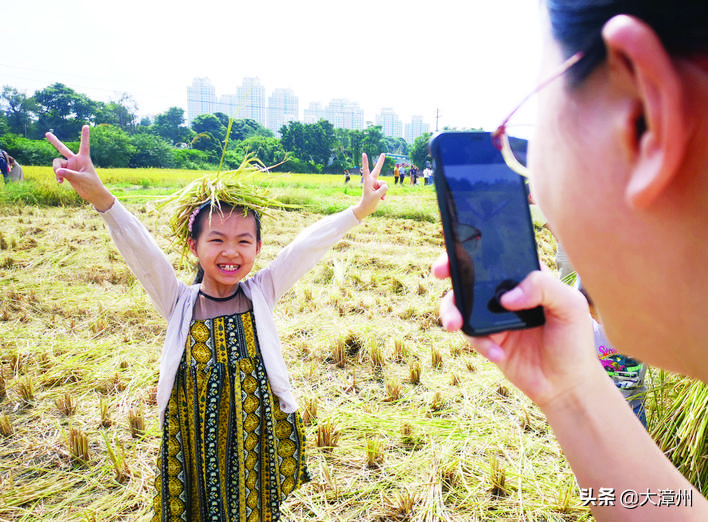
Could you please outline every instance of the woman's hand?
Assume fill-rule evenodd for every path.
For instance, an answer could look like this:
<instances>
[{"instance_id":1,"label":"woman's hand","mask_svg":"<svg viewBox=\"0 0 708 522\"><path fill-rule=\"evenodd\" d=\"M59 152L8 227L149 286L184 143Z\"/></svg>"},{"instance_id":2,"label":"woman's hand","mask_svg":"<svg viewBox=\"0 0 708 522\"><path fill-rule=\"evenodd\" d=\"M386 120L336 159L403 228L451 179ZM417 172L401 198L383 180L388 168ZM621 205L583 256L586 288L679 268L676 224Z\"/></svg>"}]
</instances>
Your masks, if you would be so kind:
<instances>
[{"instance_id":1,"label":"woman's hand","mask_svg":"<svg viewBox=\"0 0 708 522\"><path fill-rule=\"evenodd\" d=\"M385 153L380 155L373 170L369 172L369 161L367 155L363 153L362 158L363 193L360 201L353 209L356 218L360 221L374 212L377 208L380 201L383 200L388 189L387 184L379 180L378 177L383 167L385 160Z\"/></svg>"},{"instance_id":2,"label":"woman's hand","mask_svg":"<svg viewBox=\"0 0 708 522\"><path fill-rule=\"evenodd\" d=\"M103 212L107 210L113 205L114 197L102 183L96 172L90 156L89 138L89 125L83 125L81 133L81 139L78 154L75 154L52 133L47 132L45 136L63 157L54 159L52 165L58 182L62 183L64 179L68 180L76 192L85 200L93 204L98 211Z\"/></svg>"},{"instance_id":3,"label":"woman's hand","mask_svg":"<svg viewBox=\"0 0 708 522\"><path fill-rule=\"evenodd\" d=\"M543 306L546 321L543 326L530 329L509 331L484 337L468 338L471 346L488 359L497 364L508 379L542 408L582 383L586 377L602 369L595 352L591 320L587 302L580 292L561 282L549 273L537 271L530 274L516 287L503 295L500 301L505 308L514 311ZM452 290L441 301L440 316L444 328L449 331L459 330L462 325L462 318L455 304ZM439 278L449 277L449 264L447 255L443 254L433 265L432 274Z\"/></svg>"}]
</instances>

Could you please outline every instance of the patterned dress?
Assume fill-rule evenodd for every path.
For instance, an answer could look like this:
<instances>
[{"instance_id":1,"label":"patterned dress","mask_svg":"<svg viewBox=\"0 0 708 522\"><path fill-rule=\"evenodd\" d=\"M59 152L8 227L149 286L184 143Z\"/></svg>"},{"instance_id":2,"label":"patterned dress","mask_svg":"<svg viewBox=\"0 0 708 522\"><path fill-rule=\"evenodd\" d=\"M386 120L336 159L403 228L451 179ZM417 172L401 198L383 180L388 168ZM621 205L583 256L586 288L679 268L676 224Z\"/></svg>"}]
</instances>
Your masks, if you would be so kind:
<instances>
[{"instance_id":1,"label":"patterned dress","mask_svg":"<svg viewBox=\"0 0 708 522\"><path fill-rule=\"evenodd\" d=\"M158 459L154 498L155 521L280 521L280 503L301 484L310 480L305 461L305 440L301 418L297 413L287 414L281 411L277 398L272 396L258 344L253 313L249 311L203 320L193 320L185 349L165 415L162 443Z\"/></svg>"}]
</instances>

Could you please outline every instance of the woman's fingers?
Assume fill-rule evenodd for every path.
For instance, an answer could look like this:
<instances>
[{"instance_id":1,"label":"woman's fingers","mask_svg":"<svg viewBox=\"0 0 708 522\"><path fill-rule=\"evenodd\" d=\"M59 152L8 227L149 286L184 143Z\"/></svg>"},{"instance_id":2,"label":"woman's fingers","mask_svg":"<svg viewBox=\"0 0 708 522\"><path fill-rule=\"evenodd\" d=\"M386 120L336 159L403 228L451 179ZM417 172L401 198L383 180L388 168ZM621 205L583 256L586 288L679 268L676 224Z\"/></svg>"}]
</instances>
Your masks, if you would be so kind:
<instances>
[{"instance_id":1,"label":"woman's fingers","mask_svg":"<svg viewBox=\"0 0 708 522\"><path fill-rule=\"evenodd\" d=\"M447 331L459 331L462 327L463 319L455 303L454 294L451 290L442 299L440 303L440 318L443 328Z\"/></svg>"},{"instance_id":2,"label":"woman's fingers","mask_svg":"<svg viewBox=\"0 0 708 522\"><path fill-rule=\"evenodd\" d=\"M579 314L588 315L589 313L587 302L580 292L560 281L550 273L535 271L530 274L517 286L503 295L500 300L501 304L507 309L511 311L534 308L541 305L547 314L551 314L555 320L563 322L574 322Z\"/></svg>"},{"instance_id":3,"label":"woman's fingers","mask_svg":"<svg viewBox=\"0 0 708 522\"><path fill-rule=\"evenodd\" d=\"M445 250L434 262L431 268L431 272L433 276L439 279L444 279L450 277L449 262L448 256Z\"/></svg>"}]
</instances>

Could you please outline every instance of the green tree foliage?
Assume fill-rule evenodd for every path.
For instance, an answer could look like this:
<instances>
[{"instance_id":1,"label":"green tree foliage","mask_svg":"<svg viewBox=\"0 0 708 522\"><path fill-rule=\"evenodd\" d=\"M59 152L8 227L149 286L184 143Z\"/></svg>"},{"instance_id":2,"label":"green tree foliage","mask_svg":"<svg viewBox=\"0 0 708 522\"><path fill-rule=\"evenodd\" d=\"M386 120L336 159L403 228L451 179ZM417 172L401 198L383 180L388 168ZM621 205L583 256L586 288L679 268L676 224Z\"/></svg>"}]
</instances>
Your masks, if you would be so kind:
<instances>
[{"instance_id":1,"label":"green tree foliage","mask_svg":"<svg viewBox=\"0 0 708 522\"><path fill-rule=\"evenodd\" d=\"M231 131L229 138L230 142L238 142L253 136L273 137L273 133L268 129L261 125L253 119L238 119L233 121Z\"/></svg>"},{"instance_id":2,"label":"green tree foliage","mask_svg":"<svg viewBox=\"0 0 708 522\"><path fill-rule=\"evenodd\" d=\"M38 132L42 134L51 129L60 140L74 140L79 135L82 125L90 123L94 118L96 103L87 97L60 83L56 83L34 93L38 118L37 127Z\"/></svg>"},{"instance_id":3,"label":"green tree foliage","mask_svg":"<svg viewBox=\"0 0 708 522\"><path fill-rule=\"evenodd\" d=\"M408 156L412 163L422 169L426 167L426 163L433 161L428 152L428 146L431 135L430 131L428 133L424 133L416 138L410 148Z\"/></svg>"},{"instance_id":4,"label":"green tree foliage","mask_svg":"<svg viewBox=\"0 0 708 522\"><path fill-rule=\"evenodd\" d=\"M337 143L334 128L328 120L322 120L312 124L304 124L298 121L292 121L280 128L282 147L297 158L315 164L320 171L327 166Z\"/></svg>"},{"instance_id":5,"label":"green tree foliage","mask_svg":"<svg viewBox=\"0 0 708 522\"><path fill-rule=\"evenodd\" d=\"M362 142L362 150L366 153L370 160L375 161L379 155L387 150L381 126L369 126L364 132L364 138Z\"/></svg>"},{"instance_id":6,"label":"green tree foliage","mask_svg":"<svg viewBox=\"0 0 708 522\"><path fill-rule=\"evenodd\" d=\"M195 136L191 143L191 147L196 150L199 150L208 153L211 160L216 162L222 153L223 147L221 143L208 132L200 133Z\"/></svg>"},{"instance_id":7,"label":"green tree foliage","mask_svg":"<svg viewBox=\"0 0 708 522\"><path fill-rule=\"evenodd\" d=\"M275 137L253 136L240 142L236 150L240 153L242 157L249 153L251 153L266 166L270 167L283 162L286 154L281 142Z\"/></svg>"},{"instance_id":8,"label":"green tree foliage","mask_svg":"<svg viewBox=\"0 0 708 522\"><path fill-rule=\"evenodd\" d=\"M33 98L28 98L25 94L10 86L4 86L0 96L3 106L3 111L8 127L6 132L10 132L27 137L32 132L34 119L34 115L37 109L36 104Z\"/></svg>"},{"instance_id":9,"label":"green tree foliage","mask_svg":"<svg viewBox=\"0 0 708 522\"><path fill-rule=\"evenodd\" d=\"M175 155L175 149L161 137L145 133L140 133L130 137L130 144L135 148L135 152L130 159L130 167L141 168L139 167L168 168L174 168L177 163Z\"/></svg>"},{"instance_id":10,"label":"green tree foliage","mask_svg":"<svg viewBox=\"0 0 708 522\"><path fill-rule=\"evenodd\" d=\"M223 144L226 137L227 127L223 125L223 124L217 116L212 114L203 114L195 117L191 123L191 127L198 135L206 132Z\"/></svg>"},{"instance_id":11,"label":"green tree foliage","mask_svg":"<svg viewBox=\"0 0 708 522\"><path fill-rule=\"evenodd\" d=\"M409 145L404 138L400 137L396 137L384 136L384 140L386 148L386 152L394 154L398 154L402 155L407 156L409 152Z\"/></svg>"},{"instance_id":12,"label":"green tree foliage","mask_svg":"<svg viewBox=\"0 0 708 522\"><path fill-rule=\"evenodd\" d=\"M127 94L123 94L118 101L112 101L108 103L96 102L95 124L107 123L126 131L130 132L134 129L137 118L137 105L131 96Z\"/></svg>"},{"instance_id":13,"label":"green tree foliage","mask_svg":"<svg viewBox=\"0 0 708 522\"><path fill-rule=\"evenodd\" d=\"M176 163L175 167L178 168L199 170L206 170L214 166L209 154L209 153L193 149L175 149L174 152Z\"/></svg>"},{"instance_id":14,"label":"green tree foliage","mask_svg":"<svg viewBox=\"0 0 708 522\"><path fill-rule=\"evenodd\" d=\"M180 143L189 143L193 138L196 133L187 127L186 124L183 109L178 107L171 107L166 112L157 115L151 129L153 133L164 138L173 144Z\"/></svg>"},{"instance_id":15,"label":"green tree foliage","mask_svg":"<svg viewBox=\"0 0 708 522\"><path fill-rule=\"evenodd\" d=\"M106 124L101 124L91 130L91 156L96 166L106 168L124 168L129 167L131 158L137 151L136 147L132 144L130 138L126 132L116 127Z\"/></svg>"},{"instance_id":16,"label":"green tree foliage","mask_svg":"<svg viewBox=\"0 0 708 522\"><path fill-rule=\"evenodd\" d=\"M58 157L57 151L50 143L45 140L34 140L13 134L3 134L0 138L0 148L4 149L22 165L26 166L33 165L51 165L54 158ZM76 152L79 147L66 143L68 147Z\"/></svg>"}]
</instances>

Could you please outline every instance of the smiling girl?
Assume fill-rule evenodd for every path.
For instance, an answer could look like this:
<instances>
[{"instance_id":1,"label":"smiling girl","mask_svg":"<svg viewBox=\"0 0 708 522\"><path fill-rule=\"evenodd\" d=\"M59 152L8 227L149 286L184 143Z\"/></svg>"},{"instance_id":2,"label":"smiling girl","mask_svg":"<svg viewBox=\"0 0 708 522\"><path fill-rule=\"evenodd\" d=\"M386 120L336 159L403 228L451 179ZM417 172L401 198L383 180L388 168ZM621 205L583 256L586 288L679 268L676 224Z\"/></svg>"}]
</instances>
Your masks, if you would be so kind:
<instances>
[{"instance_id":1,"label":"smiling girl","mask_svg":"<svg viewBox=\"0 0 708 522\"><path fill-rule=\"evenodd\" d=\"M325 218L308 227L265 268L248 277L262 247L259 215L252 207L222 200L188 201L189 218L180 222L187 230L174 231L177 237L186 237L189 250L197 258L200 270L196 282L190 286L177 278L174 269L145 227L107 190L96 173L89 152L89 126L83 126L78 155L71 151L50 132L47 137L63 157L52 162L59 183L66 179L83 199L93 204L106 223L116 245L168 324L161 360L157 395L162 432L155 484L154 520L280 520L280 503L309 476L305 460L305 443L302 424L292 392L273 316L274 305L345 233L375 211L388 186L377 179L386 156L381 155L371 173L366 155L362 157L363 193L358 205Z\"/></svg>"}]
</instances>

